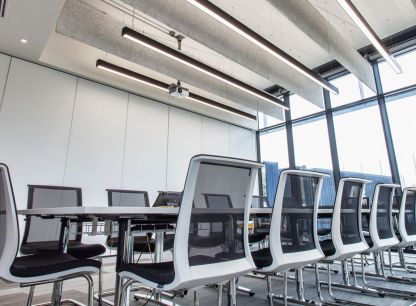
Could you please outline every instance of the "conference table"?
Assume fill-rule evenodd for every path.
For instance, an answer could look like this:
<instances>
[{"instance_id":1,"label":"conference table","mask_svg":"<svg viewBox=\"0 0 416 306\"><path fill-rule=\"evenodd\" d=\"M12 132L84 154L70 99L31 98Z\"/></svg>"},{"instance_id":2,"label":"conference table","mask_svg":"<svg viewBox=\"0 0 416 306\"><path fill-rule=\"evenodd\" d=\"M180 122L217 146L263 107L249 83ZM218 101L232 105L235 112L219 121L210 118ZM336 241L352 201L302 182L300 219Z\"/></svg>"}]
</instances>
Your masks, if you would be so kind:
<instances>
[{"instance_id":1,"label":"conference table","mask_svg":"<svg viewBox=\"0 0 416 306\"><path fill-rule=\"evenodd\" d=\"M150 225L154 225L155 237L155 262L162 261L164 232L168 230L168 226L164 229L160 225L170 225L176 223L179 212L179 207L92 207L84 206L82 207L37 208L32 209L18 210L18 215L46 218L57 218L61 219L62 223L60 239L60 247L63 252L66 252L71 222L91 222L96 225L97 221L104 222L116 222L118 225L118 241L116 263L116 269L124 262L131 262L133 259L133 237L131 229L132 223L136 226L142 224L148 233ZM272 212L272 208L253 208L249 210L251 215L259 216L270 215ZM118 305L118 299L122 284L118 275L116 275L115 288L115 305ZM318 214L323 217L332 215L333 207L319 207ZM160 293L155 295L155 299L161 299ZM369 213L369 211L363 209L362 213ZM91 227L93 233L95 227ZM62 292L58 292L58 296L62 294ZM57 302L53 299L52 304Z\"/></svg>"}]
</instances>

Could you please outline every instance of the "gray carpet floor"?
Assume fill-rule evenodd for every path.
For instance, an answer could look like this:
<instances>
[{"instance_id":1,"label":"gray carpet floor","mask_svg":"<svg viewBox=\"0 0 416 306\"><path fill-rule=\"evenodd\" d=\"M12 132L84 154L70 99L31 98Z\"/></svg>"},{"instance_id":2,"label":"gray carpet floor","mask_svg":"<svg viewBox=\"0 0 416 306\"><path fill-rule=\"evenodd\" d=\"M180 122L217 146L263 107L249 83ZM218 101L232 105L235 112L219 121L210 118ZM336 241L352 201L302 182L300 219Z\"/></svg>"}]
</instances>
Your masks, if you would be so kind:
<instances>
[{"instance_id":1,"label":"gray carpet floor","mask_svg":"<svg viewBox=\"0 0 416 306\"><path fill-rule=\"evenodd\" d=\"M237 297L237 304L243 306L264 305L268 305L268 301L266 295L266 280L249 277L241 277L239 280L239 285L251 288L255 290L255 295L251 296L240 292ZM413 305L414 301L390 297L373 297L347 291L335 290L337 297L370 305L382 306L398 306ZM26 305L26 301L28 288L21 288L17 285L13 284L7 284L0 281L0 305L11 305L15 306ZM64 298L76 299L82 302L86 302L86 293L87 289L85 281L80 279L66 281L64 285ZM201 306L216 305L218 291L215 287L205 287L199 291ZM304 274L305 284L305 292L307 298L317 300L314 271L310 270L305 270ZM109 290L113 287L114 277L114 258L106 258L104 268L104 290ZM372 279L368 279L371 283L378 286L382 286L404 290L416 293L416 285L400 284ZM45 302L49 300L52 287L51 285L43 285L37 287L35 293L34 303ZM193 305L193 294L191 290L185 297L176 296L173 300L179 305ZM282 293L283 284L281 279L275 277L272 283L274 292L278 293ZM296 287L295 282L289 280L288 292L292 295L296 295ZM340 273L333 275L334 281L341 281ZM146 301L142 300L138 302L132 302L131 305L143 305ZM326 276L322 272L320 280L326 280ZM223 305L226 305L226 293L224 293L224 301ZM275 301L274 305L280 305L280 302ZM95 275L93 279L97 282L97 278ZM325 292L324 297L329 297Z\"/></svg>"}]
</instances>

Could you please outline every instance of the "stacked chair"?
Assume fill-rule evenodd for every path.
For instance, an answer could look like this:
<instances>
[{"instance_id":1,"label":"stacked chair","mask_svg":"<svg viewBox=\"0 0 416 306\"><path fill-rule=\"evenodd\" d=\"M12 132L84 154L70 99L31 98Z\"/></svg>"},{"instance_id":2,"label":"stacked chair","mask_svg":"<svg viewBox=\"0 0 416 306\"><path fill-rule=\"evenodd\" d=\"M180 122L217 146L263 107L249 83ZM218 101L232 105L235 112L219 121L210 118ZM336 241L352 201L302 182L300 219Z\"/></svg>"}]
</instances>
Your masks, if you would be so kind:
<instances>
[{"instance_id":1,"label":"stacked chair","mask_svg":"<svg viewBox=\"0 0 416 306\"><path fill-rule=\"evenodd\" d=\"M315 304L315 301L307 301L304 296L303 269L306 265L316 262L324 257L318 241L317 228L317 215L323 179L327 174L297 170L285 170L281 172L272 213L269 241L269 246L252 252L252 257L256 266L256 274L266 274L269 303L273 306L273 299L283 299L285 303L296 303L306 305ZM292 269L296 270L297 298L287 296L287 272ZM284 295L280 296L272 293L272 286L271 282L276 273L283 273L284 283Z\"/></svg>"},{"instance_id":2,"label":"stacked chair","mask_svg":"<svg viewBox=\"0 0 416 306\"><path fill-rule=\"evenodd\" d=\"M93 281L90 275L99 272L101 265L100 261L91 259L77 258L67 253L55 251L51 252L40 252L36 254L21 257L17 257L19 246L19 227L17 215L16 206L9 170L5 164L0 164L0 271L0 278L10 282L19 283L23 287L49 283L59 283L72 278L81 277L85 278L88 283L88 305L93 306ZM59 293L54 290L52 298L55 304L59 304ZM56 285L53 289L60 290ZM32 301L28 301L29 306Z\"/></svg>"},{"instance_id":3,"label":"stacked chair","mask_svg":"<svg viewBox=\"0 0 416 306\"><path fill-rule=\"evenodd\" d=\"M59 246L61 227L61 219L47 219L31 216L27 216L25 229L20 250L22 254L26 255L52 253L59 251ZM28 209L37 208L71 207L82 206L82 193L81 188L61 186L28 185ZM100 244L85 244L81 242L82 236L82 223L77 225L76 234L70 233L67 251L68 254L78 259L84 259L93 258L101 261L100 257L106 250L104 246ZM99 278L99 291L98 295L101 300L102 282L102 274L100 269ZM33 297L35 287L32 285L28 299L28 305ZM74 304L81 304L74 300L66 300Z\"/></svg>"},{"instance_id":4,"label":"stacked chair","mask_svg":"<svg viewBox=\"0 0 416 306\"><path fill-rule=\"evenodd\" d=\"M255 267L251 257L248 241L248 229L249 211L255 178L262 165L255 162L238 159L205 155L199 155L192 158L189 166L175 234L172 261L153 263L130 263L122 264L117 271L122 279L126 281L121 292L120 302L128 298L128 288L134 283L139 282L155 289L156 294L162 290L180 290L200 287L211 284L220 284L218 302L220 306L222 299L222 284L229 281L229 289L230 305L236 305L236 292L235 279L252 271ZM214 207L208 207L205 197L208 194L226 194L231 198L232 208L225 202L218 201ZM206 241L210 240L218 242L210 246L202 247L195 245L196 237L203 237ZM198 291L194 290L194 304L199 305ZM226 230L224 234L219 234L216 229L220 227ZM242 230L243 235L236 235L238 227Z\"/></svg>"}]
</instances>

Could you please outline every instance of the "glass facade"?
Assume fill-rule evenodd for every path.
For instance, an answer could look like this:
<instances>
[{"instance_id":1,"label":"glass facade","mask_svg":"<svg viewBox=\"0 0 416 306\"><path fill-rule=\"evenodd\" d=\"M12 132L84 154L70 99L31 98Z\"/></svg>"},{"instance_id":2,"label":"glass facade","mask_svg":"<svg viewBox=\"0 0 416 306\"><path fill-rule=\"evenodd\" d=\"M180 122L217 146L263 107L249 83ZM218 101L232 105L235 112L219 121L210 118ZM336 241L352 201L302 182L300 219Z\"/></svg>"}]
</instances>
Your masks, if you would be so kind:
<instances>
[{"instance_id":1,"label":"glass facade","mask_svg":"<svg viewBox=\"0 0 416 306\"><path fill-rule=\"evenodd\" d=\"M296 167L300 169L323 172L332 176L324 181L321 199L321 205L333 205L335 198L335 193L333 189L333 176L332 165L329 141L326 121L324 115L310 120L302 121L293 125L293 136Z\"/></svg>"},{"instance_id":2,"label":"glass facade","mask_svg":"<svg viewBox=\"0 0 416 306\"><path fill-rule=\"evenodd\" d=\"M375 184L391 182L401 183L403 187L416 185L416 143L411 139L416 131L414 120L416 112L416 49L396 56L403 69L403 74L396 74L386 62L376 63L375 76L381 86L378 96L351 74L344 74L329 81L340 89L340 95L330 94L327 103L330 107L322 109L295 95L289 95L291 120L277 124L273 129L259 130L262 161L272 160L280 163L279 167L289 165L288 160L292 160L297 168L314 170L331 174L331 179L323 185L321 205L332 205L335 195L336 180L343 177L359 177L371 180L373 184L366 185L365 196L372 197ZM265 176L262 183L272 185L271 181ZM293 156L288 156L287 148L293 147ZM286 138L286 129L292 131Z\"/></svg>"}]
</instances>

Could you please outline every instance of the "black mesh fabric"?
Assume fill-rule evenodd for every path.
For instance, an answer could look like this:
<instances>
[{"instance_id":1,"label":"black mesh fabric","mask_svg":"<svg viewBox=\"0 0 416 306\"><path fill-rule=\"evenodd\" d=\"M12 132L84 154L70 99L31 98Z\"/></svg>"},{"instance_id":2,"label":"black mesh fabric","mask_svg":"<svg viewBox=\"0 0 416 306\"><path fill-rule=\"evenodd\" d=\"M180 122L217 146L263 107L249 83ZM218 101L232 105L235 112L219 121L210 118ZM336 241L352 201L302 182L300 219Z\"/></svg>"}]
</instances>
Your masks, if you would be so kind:
<instances>
[{"instance_id":1,"label":"black mesh fabric","mask_svg":"<svg viewBox=\"0 0 416 306\"><path fill-rule=\"evenodd\" d=\"M159 191L159 192L158 196L153 205L153 207L168 206L172 206L179 207L181 203L183 193L181 192L167 191Z\"/></svg>"},{"instance_id":2,"label":"black mesh fabric","mask_svg":"<svg viewBox=\"0 0 416 306\"><path fill-rule=\"evenodd\" d=\"M361 242L360 229L360 224L359 224L361 217L359 213L360 197L362 191L363 185L362 183L353 182L345 181L344 184L341 203L341 238L344 245L352 244L356 243Z\"/></svg>"},{"instance_id":3,"label":"black mesh fabric","mask_svg":"<svg viewBox=\"0 0 416 306\"><path fill-rule=\"evenodd\" d=\"M126 207L149 207L149 203L148 194L146 191L137 191L123 190L107 189L108 194L109 206Z\"/></svg>"},{"instance_id":4,"label":"black mesh fabric","mask_svg":"<svg viewBox=\"0 0 416 306\"><path fill-rule=\"evenodd\" d=\"M385 239L392 238L393 234L391 228L391 221L392 211L391 213L392 195L393 189L388 187L381 186L379 190L378 200L377 207L377 231L380 239Z\"/></svg>"},{"instance_id":5,"label":"black mesh fabric","mask_svg":"<svg viewBox=\"0 0 416 306\"><path fill-rule=\"evenodd\" d=\"M237 167L201 162L196 183L190 222L189 245L189 264L193 266L225 261L232 260L245 257L243 242L242 227L244 220L244 212L247 189L250 183L252 173L250 168Z\"/></svg>"},{"instance_id":6,"label":"black mesh fabric","mask_svg":"<svg viewBox=\"0 0 416 306\"><path fill-rule=\"evenodd\" d=\"M47 186L37 186L29 185L28 204L28 208L47 208L70 207L82 206L81 188ZM47 219L31 216L26 218L25 236L24 234L22 245L32 242L54 241L59 242L61 227L61 219ZM69 239L80 241L82 236L78 230L76 234L72 230ZM58 249L59 245L57 242L56 246Z\"/></svg>"},{"instance_id":7,"label":"black mesh fabric","mask_svg":"<svg viewBox=\"0 0 416 306\"><path fill-rule=\"evenodd\" d=\"M281 244L283 253L290 253L311 250L315 249L315 245L313 233L313 214L315 195L316 195L319 179L315 177L300 176L294 175L288 175L285 187L282 210L281 223Z\"/></svg>"},{"instance_id":8,"label":"black mesh fabric","mask_svg":"<svg viewBox=\"0 0 416 306\"><path fill-rule=\"evenodd\" d=\"M261 215L263 216L252 216L249 218L253 219L254 225L254 230L253 234L249 235L249 242L256 242L254 241L250 241L253 240L255 235L260 235L262 236L260 240L264 239L268 234L270 229L271 215L267 215L267 216ZM267 197L263 196L253 196L252 201L251 208L269 208L270 206L268 202ZM260 239L255 239L258 240Z\"/></svg>"},{"instance_id":9,"label":"black mesh fabric","mask_svg":"<svg viewBox=\"0 0 416 306\"><path fill-rule=\"evenodd\" d=\"M108 205L111 207L115 206L120 207L149 207L149 200L147 191L124 190L112 189L107 189L108 201ZM113 234L108 236L107 239L107 245L110 247L117 247L118 243L118 238L117 232ZM135 240L142 240L148 236L145 234L141 234L136 237ZM149 239L150 242L150 236Z\"/></svg>"},{"instance_id":10,"label":"black mesh fabric","mask_svg":"<svg viewBox=\"0 0 416 306\"><path fill-rule=\"evenodd\" d=\"M416 235L416 193L415 191L407 190L405 206L405 228L408 235Z\"/></svg>"}]
</instances>

